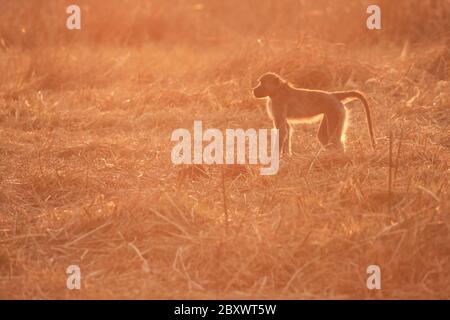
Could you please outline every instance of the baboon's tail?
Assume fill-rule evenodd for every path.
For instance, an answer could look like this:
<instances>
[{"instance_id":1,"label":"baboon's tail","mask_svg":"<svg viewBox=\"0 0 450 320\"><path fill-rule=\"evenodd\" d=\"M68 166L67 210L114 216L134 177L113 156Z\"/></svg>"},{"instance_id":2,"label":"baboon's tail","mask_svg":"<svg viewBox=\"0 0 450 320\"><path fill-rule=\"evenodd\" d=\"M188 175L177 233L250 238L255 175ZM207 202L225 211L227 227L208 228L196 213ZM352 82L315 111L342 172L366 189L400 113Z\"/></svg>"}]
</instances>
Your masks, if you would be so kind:
<instances>
[{"instance_id":1,"label":"baboon's tail","mask_svg":"<svg viewBox=\"0 0 450 320\"><path fill-rule=\"evenodd\" d=\"M356 98L362 101L362 102L364 106L368 125L368 129L370 136L373 148L375 148L376 143L375 142L373 131L373 126L369 107L368 103L364 95L361 93L357 91L342 91L340 92L334 92L332 93L335 97L341 101L346 99L349 98Z\"/></svg>"}]
</instances>

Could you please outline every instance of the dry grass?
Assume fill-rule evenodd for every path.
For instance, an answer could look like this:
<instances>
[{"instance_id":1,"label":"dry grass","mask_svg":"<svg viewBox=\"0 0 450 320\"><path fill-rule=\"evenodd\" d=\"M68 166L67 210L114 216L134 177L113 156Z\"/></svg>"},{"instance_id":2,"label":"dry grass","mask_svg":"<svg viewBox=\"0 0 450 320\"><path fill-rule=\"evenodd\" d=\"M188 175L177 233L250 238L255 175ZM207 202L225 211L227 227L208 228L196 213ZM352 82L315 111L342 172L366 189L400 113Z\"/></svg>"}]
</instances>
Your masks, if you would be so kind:
<instances>
[{"instance_id":1,"label":"dry grass","mask_svg":"<svg viewBox=\"0 0 450 320\"><path fill-rule=\"evenodd\" d=\"M137 31L151 17L153 32L137 32L129 37L117 24L114 38L105 29L107 20L95 19L95 2L85 0L88 20L78 39L51 31L59 5L64 8L64 0L54 7L38 2L50 19L31 19L31 6L16 7L16 17L3 10L0 31L0 137L0 298L450 298L450 209L448 185L450 100L448 32L443 34L446 19L438 20L446 1L437 1L440 10L421 10L430 22L423 31L404 22L415 14L402 16L402 29L368 43L319 41L313 35L328 28L328 23L311 24L301 37L289 29L282 37L274 36L252 17L244 20L247 2L233 6L233 1L214 1L204 7L188 2L153 11L134 11ZM201 167L174 167L170 160L170 133L177 128L192 128L194 120L203 120L204 127L231 128L266 128L271 126L260 103L251 97L250 89L257 77L267 70L279 72L299 86L336 90L358 88L370 97L378 145L376 152L370 149L363 111L358 103L352 104L347 154L341 155L319 152L315 126L299 126L294 141L294 158L284 162L278 175L262 177L255 166ZM366 289L366 267L377 263L382 269L382 291L372 292ZM66 267L78 263L82 272L82 291L66 290ZM272 30L283 30L282 13L292 11L268 1L256 14L277 13ZM41 34L16 34L24 16L29 24L47 23ZM192 33L182 41L176 41L177 26L170 22L172 17L182 17L181 25L192 26ZM104 15L124 13L122 5L114 1ZM416 41L438 33L441 40L430 42ZM215 21L207 33L201 23ZM190 8L202 17L185 13Z\"/></svg>"}]
</instances>

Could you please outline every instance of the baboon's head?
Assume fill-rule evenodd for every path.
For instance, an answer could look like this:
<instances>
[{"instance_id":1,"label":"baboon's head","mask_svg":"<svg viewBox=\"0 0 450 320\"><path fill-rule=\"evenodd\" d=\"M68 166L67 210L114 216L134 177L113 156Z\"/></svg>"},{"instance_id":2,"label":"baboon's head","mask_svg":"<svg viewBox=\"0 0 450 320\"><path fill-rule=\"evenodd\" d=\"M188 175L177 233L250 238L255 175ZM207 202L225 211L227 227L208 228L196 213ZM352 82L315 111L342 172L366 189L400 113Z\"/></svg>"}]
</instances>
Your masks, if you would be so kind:
<instances>
[{"instance_id":1,"label":"baboon's head","mask_svg":"<svg viewBox=\"0 0 450 320\"><path fill-rule=\"evenodd\" d=\"M260 77L258 85L253 89L253 93L256 98L263 98L273 96L279 90L280 86L284 83L282 79L277 75L273 73L267 73Z\"/></svg>"}]
</instances>

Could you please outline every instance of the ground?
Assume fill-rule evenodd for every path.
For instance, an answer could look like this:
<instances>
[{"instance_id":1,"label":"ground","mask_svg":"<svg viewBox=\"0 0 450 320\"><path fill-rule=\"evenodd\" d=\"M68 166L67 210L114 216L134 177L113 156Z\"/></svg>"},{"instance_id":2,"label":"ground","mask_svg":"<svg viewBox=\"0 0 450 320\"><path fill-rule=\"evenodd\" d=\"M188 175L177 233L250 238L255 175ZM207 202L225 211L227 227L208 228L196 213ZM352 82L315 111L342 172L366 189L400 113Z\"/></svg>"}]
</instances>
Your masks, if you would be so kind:
<instances>
[{"instance_id":1,"label":"ground","mask_svg":"<svg viewBox=\"0 0 450 320\"><path fill-rule=\"evenodd\" d=\"M382 42L361 46L307 38L275 40L243 37L234 41L207 45L155 42L134 46L77 43L33 49L5 46L0 52L0 299L94 298L338 298L450 298L450 208L448 184L450 151L449 126L450 113L449 56L447 45L435 42L424 48L407 42ZM373 115L377 147L371 148L363 108L359 101L348 104L350 115L346 154L324 152L316 138L317 124L297 125L293 142L294 157L282 160L280 172L274 176L260 176L258 166L174 166L170 159L172 131L178 128L192 129L194 120L202 120L204 128L271 128L262 100L252 98L251 89L259 75L268 71L279 72L296 86L328 90L358 89L367 95ZM367 290L367 266L380 265L382 276L382 290ZM81 266L81 290L68 290L66 268L71 265Z\"/></svg>"}]
</instances>

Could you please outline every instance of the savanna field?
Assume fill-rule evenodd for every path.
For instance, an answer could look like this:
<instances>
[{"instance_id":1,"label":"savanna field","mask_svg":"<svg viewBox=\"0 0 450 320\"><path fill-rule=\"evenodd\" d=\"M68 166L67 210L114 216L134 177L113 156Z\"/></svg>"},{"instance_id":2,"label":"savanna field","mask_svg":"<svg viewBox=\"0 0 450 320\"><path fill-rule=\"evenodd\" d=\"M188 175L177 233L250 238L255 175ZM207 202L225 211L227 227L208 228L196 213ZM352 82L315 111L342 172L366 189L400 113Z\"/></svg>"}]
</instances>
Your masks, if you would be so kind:
<instances>
[{"instance_id":1,"label":"savanna field","mask_svg":"<svg viewBox=\"0 0 450 320\"><path fill-rule=\"evenodd\" d=\"M450 0L424 1L375 1L382 9L382 30L368 30L366 26L368 1L330 0L290 1L215 0L203 1L83 0L78 1L0 0L0 299L141 299L194 298L349 299L450 299L450 203L449 198L450 119ZM335 91L358 89L367 96L373 116L377 148L371 149L363 107L358 101L347 104L350 114L346 153L324 152L316 137L319 124L297 124L293 142L294 156L282 159L278 175L261 176L257 165L174 166L171 160L171 134L176 128L192 129L194 121L203 120L203 128L272 128L263 101L254 98L251 91L262 73L275 71L298 87ZM82 30L66 29L66 7L74 3L81 7ZM368 290L366 285L368 265L381 267L382 290ZM81 290L68 290L66 268L77 264L81 270Z\"/></svg>"}]
</instances>

